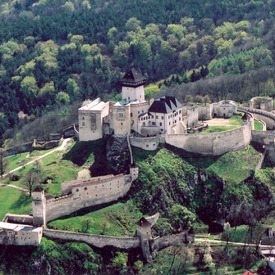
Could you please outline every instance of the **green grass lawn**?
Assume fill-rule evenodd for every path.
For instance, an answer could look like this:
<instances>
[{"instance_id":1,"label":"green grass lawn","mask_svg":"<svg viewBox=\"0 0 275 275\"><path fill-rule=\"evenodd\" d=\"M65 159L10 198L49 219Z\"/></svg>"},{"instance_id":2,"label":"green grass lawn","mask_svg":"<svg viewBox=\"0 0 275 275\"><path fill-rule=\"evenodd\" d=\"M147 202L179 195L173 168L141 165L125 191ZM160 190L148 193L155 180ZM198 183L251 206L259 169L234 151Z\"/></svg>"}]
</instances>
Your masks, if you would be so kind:
<instances>
[{"instance_id":1,"label":"green grass lawn","mask_svg":"<svg viewBox=\"0 0 275 275\"><path fill-rule=\"evenodd\" d=\"M208 171L212 171L226 181L235 183L239 183L248 177L254 170L261 157L261 153L255 150L252 146L248 146L247 150L242 151L230 152L226 153L220 157L211 165L207 169Z\"/></svg>"},{"instance_id":2,"label":"green grass lawn","mask_svg":"<svg viewBox=\"0 0 275 275\"><path fill-rule=\"evenodd\" d=\"M51 179L51 183L43 185L43 187L47 193L52 195L57 196L61 195L60 184L62 182L77 179L78 173L82 168L75 165L69 160L63 160L64 153L68 152L74 146L75 142L65 151L57 151L27 166L22 168L14 173L15 174L20 176L22 178L18 181L9 181L8 177L2 180L3 183L7 183L9 182L17 186L25 188L24 183L24 176L29 170L34 169L39 169L41 172L41 184L47 178ZM7 170L8 171L18 167L24 163L19 161L23 161L26 159L25 163L30 161L34 158L31 158L39 155L43 155L55 149L52 149L44 151L34 151L31 155L30 153L30 158L26 158L28 153L26 153L10 156L8 157L10 161Z\"/></svg>"},{"instance_id":3,"label":"green grass lawn","mask_svg":"<svg viewBox=\"0 0 275 275\"><path fill-rule=\"evenodd\" d=\"M6 171L10 171L32 160L30 158L26 158L26 156L30 153L26 152L24 153L18 154L9 156L4 159L8 159L8 165L6 169Z\"/></svg>"},{"instance_id":4,"label":"green grass lawn","mask_svg":"<svg viewBox=\"0 0 275 275\"><path fill-rule=\"evenodd\" d=\"M227 124L226 126L220 125L211 126L211 125L207 128L202 131L201 133L205 134L206 133L210 133L221 132L235 129L241 126L242 126L242 120L241 116L235 115L228 119L227 120L226 118ZM216 119L217 121L219 120L217 119ZM222 124L222 120L221 123Z\"/></svg>"},{"instance_id":5,"label":"green grass lawn","mask_svg":"<svg viewBox=\"0 0 275 275\"><path fill-rule=\"evenodd\" d=\"M0 219L1 221L4 217L6 213L19 214L28 214L31 210L31 204L32 200L31 198L27 198L22 192L14 188L4 186L0 186Z\"/></svg>"},{"instance_id":6,"label":"green grass lawn","mask_svg":"<svg viewBox=\"0 0 275 275\"><path fill-rule=\"evenodd\" d=\"M204 129L201 133L205 134L208 133L213 133L222 132L235 129L239 127L237 126L228 126L230 127L222 126L208 126L208 128Z\"/></svg>"},{"instance_id":7,"label":"green grass lawn","mask_svg":"<svg viewBox=\"0 0 275 275\"><path fill-rule=\"evenodd\" d=\"M94 234L98 234L114 236L134 236L136 229L136 223L142 216L142 214L130 200L126 203L117 203L99 210L94 211L87 214L58 220L50 222L48 225L49 228L79 232L84 232Z\"/></svg>"},{"instance_id":8,"label":"green grass lawn","mask_svg":"<svg viewBox=\"0 0 275 275\"><path fill-rule=\"evenodd\" d=\"M263 129L263 124L256 120L254 120L254 130L262 131Z\"/></svg>"}]
</instances>

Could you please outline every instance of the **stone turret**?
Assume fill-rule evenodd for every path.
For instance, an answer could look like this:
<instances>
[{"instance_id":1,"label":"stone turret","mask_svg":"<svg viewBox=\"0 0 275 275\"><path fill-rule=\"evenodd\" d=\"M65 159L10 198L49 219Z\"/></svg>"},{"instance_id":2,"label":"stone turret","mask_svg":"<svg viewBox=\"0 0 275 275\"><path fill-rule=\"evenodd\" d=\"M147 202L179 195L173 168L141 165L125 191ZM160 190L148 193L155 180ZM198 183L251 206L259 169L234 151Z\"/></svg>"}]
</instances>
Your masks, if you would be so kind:
<instances>
[{"instance_id":1,"label":"stone turret","mask_svg":"<svg viewBox=\"0 0 275 275\"><path fill-rule=\"evenodd\" d=\"M138 178L139 170L138 166L134 163L136 162L133 162L130 167L130 174L132 178L132 180L136 180Z\"/></svg>"},{"instance_id":2,"label":"stone turret","mask_svg":"<svg viewBox=\"0 0 275 275\"><path fill-rule=\"evenodd\" d=\"M33 225L36 226L46 226L46 201L43 188L39 186L38 186L34 189L33 194L32 208L33 212Z\"/></svg>"}]
</instances>

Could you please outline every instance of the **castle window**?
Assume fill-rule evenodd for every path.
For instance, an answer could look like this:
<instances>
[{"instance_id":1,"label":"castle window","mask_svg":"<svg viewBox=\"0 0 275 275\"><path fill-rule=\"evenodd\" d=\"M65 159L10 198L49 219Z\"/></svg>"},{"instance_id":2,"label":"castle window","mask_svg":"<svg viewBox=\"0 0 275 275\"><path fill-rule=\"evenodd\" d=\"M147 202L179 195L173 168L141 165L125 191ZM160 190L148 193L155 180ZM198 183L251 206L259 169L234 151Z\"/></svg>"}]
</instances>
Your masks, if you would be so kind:
<instances>
[{"instance_id":1,"label":"castle window","mask_svg":"<svg viewBox=\"0 0 275 275\"><path fill-rule=\"evenodd\" d=\"M157 114L156 119L158 119L158 115Z\"/></svg>"},{"instance_id":2,"label":"castle window","mask_svg":"<svg viewBox=\"0 0 275 275\"><path fill-rule=\"evenodd\" d=\"M79 189L76 189L76 192L79 192Z\"/></svg>"},{"instance_id":3,"label":"castle window","mask_svg":"<svg viewBox=\"0 0 275 275\"><path fill-rule=\"evenodd\" d=\"M154 118L153 114L152 116L152 120Z\"/></svg>"},{"instance_id":4,"label":"castle window","mask_svg":"<svg viewBox=\"0 0 275 275\"><path fill-rule=\"evenodd\" d=\"M85 120L85 117L83 117L82 120Z\"/></svg>"},{"instance_id":5,"label":"castle window","mask_svg":"<svg viewBox=\"0 0 275 275\"><path fill-rule=\"evenodd\" d=\"M143 109L142 112L143 113L144 113Z\"/></svg>"},{"instance_id":6,"label":"castle window","mask_svg":"<svg viewBox=\"0 0 275 275\"><path fill-rule=\"evenodd\" d=\"M181 114L181 110L179 110L179 114Z\"/></svg>"},{"instance_id":7,"label":"castle window","mask_svg":"<svg viewBox=\"0 0 275 275\"><path fill-rule=\"evenodd\" d=\"M123 123L120 124L123 125Z\"/></svg>"},{"instance_id":8,"label":"castle window","mask_svg":"<svg viewBox=\"0 0 275 275\"><path fill-rule=\"evenodd\" d=\"M147 147L149 147L148 143L146 146Z\"/></svg>"},{"instance_id":9,"label":"castle window","mask_svg":"<svg viewBox=\"0 0 275 275\"><path fill-rule=\"evenodd\" d=\"M179 121L181 121L181 117L180 116Z\"/></svg>"},{"instance_id":10,"label":"castle window","mask_svg":"<svg viewBox=\"0 0 275 275\"><path fill-rule=\"evenodd\" d=\"M145 126L145 122L143 122L143 126Z\"/></svg>"},{"instance_id":11,"label":"castle window","mask_svg":"<svg viewBox=\"0 0 275 275\"><path fill-rule=\"evenodd\" d=\"M85 126L85 122L82 122L82 126Z\"/></svg>"},{"instance_id":12,"label":"castle window","mask_svg":"<svg viewBox=\"0 0 275 275\"><path fill-rule=\"evenodd\" d=\"M169 127L171 123L172 122L169 122Z\"/></svg>"},{"instance_id":13,"label":"castle window","mask_svg":"<svg viewBox=\"0 0 275 275\"><path fill-rule=\"evenodd\" d=\"M162 128L161 131L164 131Z\"/></svg>"},{"instance_id":14,"label":"castle window","mask_svg":"<svg viewBox=\"0 0 275 275\"><path fill-rule=\"evenodd\" d=\"M84 187L84 190L87 190L87 187Z\"/></svg>"},{"instance_id":15,"label":"castle window","mask_svg":"<svg viewBox=\"0 0 275 275\"><path fill-rule=\"evenodd\" d=\"M123 118L124 116L124 114L123 113L119 113L119 118Z\"/></svg>"},{"instance_id":16,"label":"castle window","mask_svg":"<svg viewBox=\"0 0 275 275\"><path fill-rule=\"evenodd\" d=\"M133 113L131 111L131 117L133 117Z\"/></svg>"},{"instance_id":17,"label":"castle window","mask_svg":"<svg viewBox=\"0 0 275 275\"><path fill-rule=\"evenodd\" d=\"M152 125L155 125L155 122L152 122Z\"/></svg>"},{"instance_id":18,"label":"castle window","mask_svg":"<svg viewBox=\"0 0 275 275\"><path fill-rule=\"evenodd\" d=\"M140 114L140 111L138 111L138 114Z\"/></svg>"},{"instance_id":19,"label":"castle window","mask_svg":"<svg viewBox=\"0 0 275 275\"><path fill-rule=\"evenodd\" d=\"M161 116L161 119L164 119L164 116Z\"/></svg>"},{"instance_id":20,"label":"castle window","mask_svg":"<svg viewBox=\"0 0 275 275\"><path fill-rule=\"evenodd\" d=\"M162 122L160 122L160 126L162 126Z\"/></svg>"}]
</instances>

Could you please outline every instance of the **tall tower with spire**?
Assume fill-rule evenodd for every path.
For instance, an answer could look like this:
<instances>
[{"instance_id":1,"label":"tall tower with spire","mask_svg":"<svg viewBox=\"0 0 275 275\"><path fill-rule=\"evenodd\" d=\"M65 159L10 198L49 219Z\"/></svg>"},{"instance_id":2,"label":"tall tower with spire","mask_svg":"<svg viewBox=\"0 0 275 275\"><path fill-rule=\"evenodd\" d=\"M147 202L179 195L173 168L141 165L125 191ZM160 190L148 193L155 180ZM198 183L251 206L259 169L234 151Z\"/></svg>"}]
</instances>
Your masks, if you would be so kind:
<instances>
[{"instance_id":1,"label":"tall tower with spire","mask_svg":"<svg viewBox=\"0 0 275 275\"><path fill-rule=\"evenodd\" d=\"M146 82L146 78L132 67L125 75L120 81L121 87L122 85L122 100L124 100L129 103L129 102L133 101L144 102L145 100L144 89L144 85Z\"/></svg>"}]
</instances>

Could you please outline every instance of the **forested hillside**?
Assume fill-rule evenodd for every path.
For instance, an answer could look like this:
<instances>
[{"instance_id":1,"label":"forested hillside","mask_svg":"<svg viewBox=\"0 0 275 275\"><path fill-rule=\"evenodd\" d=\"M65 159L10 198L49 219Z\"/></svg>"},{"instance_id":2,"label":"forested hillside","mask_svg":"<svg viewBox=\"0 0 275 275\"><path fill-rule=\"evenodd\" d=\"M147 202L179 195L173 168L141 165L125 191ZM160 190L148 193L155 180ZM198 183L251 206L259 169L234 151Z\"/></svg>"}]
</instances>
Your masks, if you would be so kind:
<instances>
[{"instance_id":1,"label":"forested hillside","mask_svg":"<svg viewBox=\"0 0 275 275\"><path fill-rule=\"evenodd\" d=\"M149 83L158 83L152 86L154 91L173 85L181 85L179 89L186 96L191 88L193 94L209 95L213 101L227 96L240 101L256 94L274 95L274 39L275 35L274 12L275 0L249 1L238 0L226 1L197 0L195 1L157 0L139 1L130 0L102 1L74 0L70 1L26 0L7 1L1 0L0 5L0 136L9 128L18 124L18 114L21 110L21 117L27 121L65 104L69 104L78 99L101 97L114 97L119 91L118 80L131 64L148 77ZM198 81L212 83L211 89L206 85L201 85L195 89L186 82L194 82ZM239 85L230 86L232 75L246 81L238 81ZM256 75L262 71L255 87L251 73ZM206 87L202 92L201 86Z\"/></svg>"}]
</instances>

